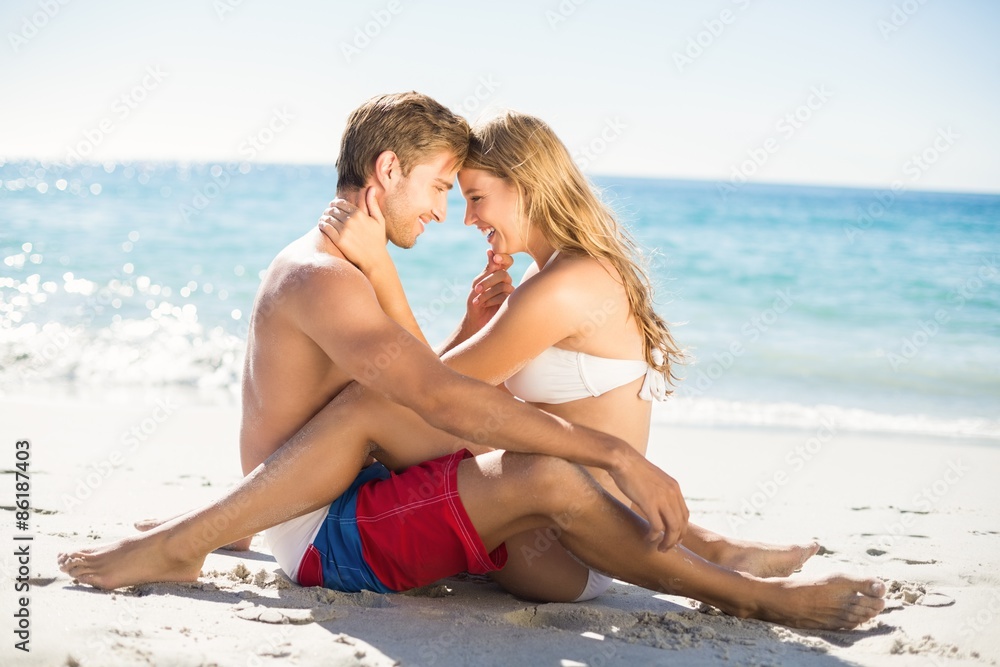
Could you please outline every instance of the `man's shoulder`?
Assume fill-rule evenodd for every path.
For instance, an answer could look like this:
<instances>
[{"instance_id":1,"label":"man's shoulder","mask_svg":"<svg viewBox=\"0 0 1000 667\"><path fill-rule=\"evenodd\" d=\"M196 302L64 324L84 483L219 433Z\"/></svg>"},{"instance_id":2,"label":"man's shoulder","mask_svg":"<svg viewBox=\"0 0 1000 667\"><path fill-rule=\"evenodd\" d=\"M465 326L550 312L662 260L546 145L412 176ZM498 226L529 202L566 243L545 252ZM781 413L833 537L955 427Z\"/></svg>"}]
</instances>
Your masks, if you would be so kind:
<instances>
[{"instance_id":1,"label":"man's shoulder","mask_svg":"<svg viewBox=\"0 0 1000 667\"><path fill-rule=\"evenodd\" d=\"M315 289L335 289L340 286L349 287L356 287L359 281L368 282L363 274L342 256L338 256L302 242L306 239L301 239L282 250L274 260L268 272L268 278L274 291L284 293Z\"/></svg>"}]
</instances>

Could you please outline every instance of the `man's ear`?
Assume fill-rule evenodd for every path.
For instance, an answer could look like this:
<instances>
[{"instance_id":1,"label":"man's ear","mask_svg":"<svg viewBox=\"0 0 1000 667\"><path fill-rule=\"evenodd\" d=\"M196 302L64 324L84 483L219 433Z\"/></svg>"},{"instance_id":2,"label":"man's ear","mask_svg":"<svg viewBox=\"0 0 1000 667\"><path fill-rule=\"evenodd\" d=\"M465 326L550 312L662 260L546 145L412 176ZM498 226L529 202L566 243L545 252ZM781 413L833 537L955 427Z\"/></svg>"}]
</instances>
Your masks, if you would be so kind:
<instances>
[{"instance_id":1,"label":"man's ear","mask_svg":"<svg viewBox=\"0 0 1000 667\"><path fill-rule=\"evenodd\" d=\"M384 191L390 190L398 181L401 176L401 169L398 157L393 151L384 151L376 157L374 176L375 184L379 186Z\"/></svg>"}]
</instances>

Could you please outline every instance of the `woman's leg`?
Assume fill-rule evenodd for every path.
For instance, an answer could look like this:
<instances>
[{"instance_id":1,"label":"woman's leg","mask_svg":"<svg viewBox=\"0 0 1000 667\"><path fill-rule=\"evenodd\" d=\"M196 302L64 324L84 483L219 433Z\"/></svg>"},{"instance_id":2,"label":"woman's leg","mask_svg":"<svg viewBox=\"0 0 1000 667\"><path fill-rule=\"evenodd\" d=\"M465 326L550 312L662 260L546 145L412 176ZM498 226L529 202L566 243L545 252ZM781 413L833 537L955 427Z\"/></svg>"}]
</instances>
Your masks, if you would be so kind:
<instances>
[{"instance_id":1,"label":"woman's leg","mask_svg":"<svg viewBox=\"0 0 1000 667\"><path fill-rule=\"evenodd\" d=\"M509 558L504 568L491 574L491 578L509 592L523 599L545 602L568 602L576 600L584 590L588 580L589 568L572 556L553 534L552 529L540 528L513 536L505 540Z\"/></svg>"},{"instance_id":2,"label":"woman's leg","mask_svg":"<svg viewBox=\"0 0 1000 667\"><path fill-rule=\"evenodd\" d=\"M796 627L840 629L853 627L874 617L883 607L884 584L877 580L834 577L817 580L763 579L713 564L680 545L663 554L645 540L647 522L606 493L591 477L578 467L558 459L496 452L464 461L459 465L458 488L462 501L487 550L493 549L510 537L537 529L549 531L561 544L593 568L642 587L688 597L714 605L734 616L758 618Z\"/></svg>"},{"instance_id":3,"label":"woman's leg","mask_svg":"<svg viewBox=\"0 0 1000 667\"><path fill-rule=\"evenodd\" d=\"M801 544L781 545L742 540L726 537L689 522L688 529L682 542L683 546L709 561L729 568L761 577L787 577L802 567L806 561L818 552L820 544L815 541Z\"/></svg>"},{"instance_id":4,"label":"woman's leg","mask_svg":"<svg viewBox=\"0 0 1000 667\"><path fill-rule=\"evenodd\" d=\"M566 602L576 600L587 585L590 569L567 551L554 537L552 528L538 528L532 531L514 536L506 540L509 557L504 568L492 574L492 578L508 591L522 598L546 602ZM716 534L690 522L681 545L706 560L727 568L760 577L787 577L799 569L820 548L817 542L799 545L776 545L736 540Z\"/></svg>"}]
</instances>

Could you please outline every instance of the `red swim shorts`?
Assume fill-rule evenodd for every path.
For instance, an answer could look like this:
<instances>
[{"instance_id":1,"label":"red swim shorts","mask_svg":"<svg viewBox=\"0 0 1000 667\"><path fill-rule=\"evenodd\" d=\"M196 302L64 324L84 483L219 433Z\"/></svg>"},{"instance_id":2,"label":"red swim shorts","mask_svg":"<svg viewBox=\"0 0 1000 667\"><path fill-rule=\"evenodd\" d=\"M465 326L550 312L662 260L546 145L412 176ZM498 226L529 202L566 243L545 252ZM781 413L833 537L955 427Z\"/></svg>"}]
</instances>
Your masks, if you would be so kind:
<instances>
[{"instance_id":1,"label":"red swim shorts","mask_svg":"<svg viewBox=\"0 0 1000 667\"><path fill-rule=\"evenodd\" d=\"M390 589L401 591L427 585L443 578L465 572L481 574L501 569L507 561L506 547L502 544L491 552L487 552L464 508L457 491L457 471L460 461L473 455L465 449L453 454L410 467L385 479L375 480L360 487L357 498L357 522L364 558L379 579Z\"/></svg>"}]
</instances>

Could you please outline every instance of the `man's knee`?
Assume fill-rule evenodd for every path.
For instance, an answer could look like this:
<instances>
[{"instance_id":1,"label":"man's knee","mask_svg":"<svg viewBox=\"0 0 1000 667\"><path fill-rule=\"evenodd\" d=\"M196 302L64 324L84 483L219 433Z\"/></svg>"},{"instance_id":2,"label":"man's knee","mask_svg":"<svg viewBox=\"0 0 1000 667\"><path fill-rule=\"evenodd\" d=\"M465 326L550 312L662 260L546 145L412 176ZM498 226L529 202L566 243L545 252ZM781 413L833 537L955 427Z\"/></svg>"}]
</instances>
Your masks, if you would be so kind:
<instances>
[{"instance_id":1,"label":"man's knee","mask_svg":"<svg viewBox=\"0 0 1000 667\"><path fill-rule=\"evenodd\" d=\"M541 455L519 454L507 452L504 457L514 457L513 464L517 466L519 472L518 477L523 482L523 491L536 499L540 505L539 509L551 512L562 512L570 505L578 501L584 496L595 491L596 484L590 475L580 466L559 458Z\"/></svg>"},{"instance_id":2,"label":"man's knee","mask_svg":"<svg viewBox=\"0 0 1000 667\"><path fill-rule=\"evenodd\" d=\"M353 406L365 400L366 395L370 393L365 390L364 386L357 382L352 381L338 393L331 403L332 404L342 405L349 404Z\"/></svg>"}]
</instances>

